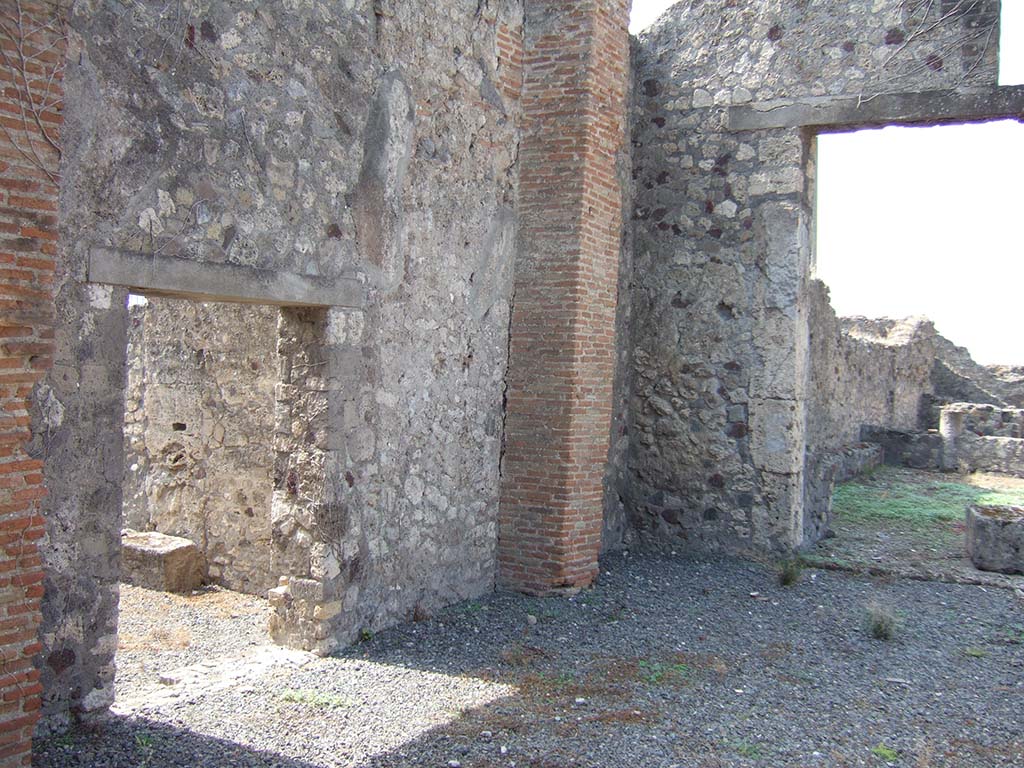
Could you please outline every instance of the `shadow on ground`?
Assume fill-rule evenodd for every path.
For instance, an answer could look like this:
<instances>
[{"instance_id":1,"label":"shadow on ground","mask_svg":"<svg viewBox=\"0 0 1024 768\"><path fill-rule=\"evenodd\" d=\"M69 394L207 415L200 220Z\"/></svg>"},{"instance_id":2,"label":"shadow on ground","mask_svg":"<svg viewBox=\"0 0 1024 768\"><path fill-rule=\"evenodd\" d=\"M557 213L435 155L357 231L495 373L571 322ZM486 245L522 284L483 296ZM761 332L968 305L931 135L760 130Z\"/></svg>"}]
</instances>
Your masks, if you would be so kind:
<instances>
[{"instance_id":1,"label":"shadow on ground","mask_svg":"<svg viewBox=\"0 0 1024 768\"><path fill-rule=\"evenodd\" d=\"M503 592L459 604L426 621L407 623L316 664L268 673L256 686L183 701L172 710L113 723L41 744L39 768L93 766L161 768L182 765L380 768L406 766L589 768L628 765L662 768L897 766L911 768L1017 768L1024 763L1024 743L1018 723L1024 692L1024 612L1010 590L806 570L795 586L782 587L773 568L730 558L698 559L679 555L608 556L598 586L572 598L538 599ZM869 605L884 605L897 619L897 633L891 641L873 640L865 624Z\"/></svg>"},{"instance_id":2,"label":"shadow on ground","mask_svg":"<svg viewBox=\"0 0 1024 768\"><path fill-rule=\"evenodd\" d=\"M164 766L199 766L213 768L321 768L315 764L269 752L252 749L240 744L215 738L167 723L140 717L125 717L112 715L89 725L80 725L65 734L35 740L33 766L41 767L89 766L96 768L156 768Z\"/></svg>"}]
</instances>

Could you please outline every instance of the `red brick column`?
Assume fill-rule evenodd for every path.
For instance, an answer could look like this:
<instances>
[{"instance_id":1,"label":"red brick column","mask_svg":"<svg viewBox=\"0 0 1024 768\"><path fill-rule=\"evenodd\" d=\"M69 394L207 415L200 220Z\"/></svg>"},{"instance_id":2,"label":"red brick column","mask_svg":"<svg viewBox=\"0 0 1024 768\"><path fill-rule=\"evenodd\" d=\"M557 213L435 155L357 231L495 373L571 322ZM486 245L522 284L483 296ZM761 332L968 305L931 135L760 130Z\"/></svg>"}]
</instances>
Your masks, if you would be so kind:
<instances>
[{"instance_id":1,"label":"red brick column","mask_svg":"<svg viewBox=\"0 0 1024 768\"><path fill-rule=\"evenodd\" d=\"M0 89L0 343L0 768L31 765L31 738L39 713L41 688L32 657L42 649L37 639L44 574L36 543L44 535L44 522L38 502L46 494L42 474L43 462L26 456L23 444L29 439L29 402L33 386L52 364L54 315L52 289L57 233L57 185L55 181L59 157L51 142L59 143L61 100L60 81L65 42L54 8L44 2L0 2ZM36 31L26 39L25 31Z\"/></svg>"},{"instance_id":2,"label":"red brick column","mask_svg":"<svg viewBox=\"0 0 1024 768\"><path fill-rule=\"evenodd\" d=\"M566 3L555 0L527 0L524 43L523 134L520 152L520 247L517 259L511 333L499 537L499 572L502 583L528 592L542 594L586 586L596 575L602 523L603 479L608 453L615 351L615 318L622 224L621 193L616 165L626 137L626 93L629 63L628 0L594 0Z\"/></svg>"}]
</instances>

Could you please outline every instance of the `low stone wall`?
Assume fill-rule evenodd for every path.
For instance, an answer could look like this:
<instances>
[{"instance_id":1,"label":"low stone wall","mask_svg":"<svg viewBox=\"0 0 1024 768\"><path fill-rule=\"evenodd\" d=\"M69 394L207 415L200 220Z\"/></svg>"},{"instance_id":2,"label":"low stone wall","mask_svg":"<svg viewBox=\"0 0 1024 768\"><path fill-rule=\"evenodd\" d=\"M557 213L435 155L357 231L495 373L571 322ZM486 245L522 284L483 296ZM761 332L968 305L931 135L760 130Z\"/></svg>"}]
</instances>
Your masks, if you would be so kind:
<instances>
[{"instance_id":1,"label":"low stone wall","mask_svg":"<svg viewBox=\"0 0 1024 768\"><path fill-rule=\"evenodd\" d=\"M1003 409L970 403L956 403L941 408L940 429L943 447L942 462L944 468L964 472L989 471L1024 477L1024 440L1019 437L1023 412L1017 409Z\"/></svg>"},{"instance_id":2,"label":"low stone wall","mask_svg":"<svg viewBox=\"0 0 1024 768\"><path fill-rule=\"evenodd\" d=\"M964 433L956 441L957 470L964 472L995 472L1024 478L1024 439L1019 439L1004 437L985 437Z\"/></svg>"},{"instance_id":3,"label":"low stone wall","mask_svg":"<svg viewBox=\"0 0 1024 768\"><path fill-rule=\"evenodd\" d=\"M208 580L238 591L263 595L278 582L272 569L270 508L273 485L274 387L277 379L276 352L277 309L257 306L193 303L153 298L144 306L132 307L129 334L125 424L124 527L144 531L155 531L192 540L205 559Z\"/></svg>"},{"instance_id":4,"label":"low stone wall","mask_svg":"<svg viewBox=\"0 0 1024 768\"><path fill-rule=\"evenodd\" d=\"M864 441L876 444L882 449L883 462L888 465L920 469L939 469L942 465L943 439L937 432L931 431L924 432L889 429L884 427L865 425L861 431L861 437Z\"/></svg>"},{"instance_id":5,"label":"low stone wall","mask_svg":"<svg viewBox=\"0 0 1024 768\"><path fill-rule=\"evenodd\" d=\"M988 404L966 403L956 403L943 407L948 413L963 413L963 430L981 436L1020 438L1024 437L1024 409L1014 408L1003 408Z\"/></svg>"},{"instance_id":6,"label":"low stone wall","mask_svg":"<svg viewBox=\"0 0 1024 768\"><path fill-rule=\"evenodd\" d=\"M816 542L826 534L829 526L833 492L836 484L851 479L875 468L883 463L884 453L881 445L872 443L859 443L837 451L817 456L809 461L807 477L816 479L806 490L805 504L808 511L804 520L804 540L809 543Z\"/></svg>"}]
</instances>

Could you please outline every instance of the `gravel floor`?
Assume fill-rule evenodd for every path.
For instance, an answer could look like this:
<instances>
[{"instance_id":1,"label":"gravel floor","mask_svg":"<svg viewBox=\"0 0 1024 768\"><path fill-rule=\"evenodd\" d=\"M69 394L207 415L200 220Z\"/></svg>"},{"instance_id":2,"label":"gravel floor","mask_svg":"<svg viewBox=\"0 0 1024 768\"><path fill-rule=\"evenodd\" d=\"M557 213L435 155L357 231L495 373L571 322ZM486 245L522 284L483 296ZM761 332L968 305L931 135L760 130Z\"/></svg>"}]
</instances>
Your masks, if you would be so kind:
<instances>
[{"instance_id":1,"label":"gravel floor","mask_svg":"<svg viewBox=\"0 0 1024 768\"><path fill-rule=\"evenodd\" d=\"M182 596L121 584L116 689L119 694L135 694L158 685L161 674L217 656L240 653L249 648L270 643L267 627L270 611L267 600L211 586L191 595Z\"/></svg>"},{"instance_id":2,"label":"gravel floor","mask_svg":"<svg viewBox=\"0 0 1024 768\"><path fill-rule=\"evenodd\" d=\"M624 766L698 768L724 766L878 766L994 768L1024 765L1024 604L1006 589L898 579L876 579L840 572L806 571L797 586L781 588L772 569L741 560L617 555L605 559L600 584L575 598L539 600L503 592L460 605L430 620L386 631L339 657L266 668L259 677L229 689L198 691L139 715L120 717L37 744L38 768L74 767L250 766L292 768L328 766L495 766L549 768ZM900 617L897 635L890 641L871 639L864 625L870 603L887 606ZM215 631L221 648L239 648L223 626ZM208 648L195 634L193 650Z\"/></svg>"}]
</instances>

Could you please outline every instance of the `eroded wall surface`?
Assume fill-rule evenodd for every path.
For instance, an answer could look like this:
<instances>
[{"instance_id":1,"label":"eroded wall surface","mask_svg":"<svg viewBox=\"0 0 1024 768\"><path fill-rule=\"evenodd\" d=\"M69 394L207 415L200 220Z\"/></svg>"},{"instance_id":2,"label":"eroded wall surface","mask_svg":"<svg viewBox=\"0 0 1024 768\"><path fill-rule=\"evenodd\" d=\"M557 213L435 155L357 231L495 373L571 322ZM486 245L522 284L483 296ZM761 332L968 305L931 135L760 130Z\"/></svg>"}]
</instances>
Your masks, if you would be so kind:
<instances>
[{"instance_id":1,"label":"eroded wall surface","mask_svg":"<svg viewBox=\"0 0 1024 768\"><path fill-rule=\"evenodd\" d=\"M633 142L636 206L632 336L634 377L627 505L639 530L660 540L719 549L788 549L802 543L809 366L808 276L810 272L814 162L812 132L798 126L749 130L730 128L730 106L774 106L893 92L995 85L999 3L985 2L955 7L949 3L853 2L790 3L779 0L680 2L638 40L634 78Z\"/></svg>"},{"instance_id":2,"label":"eroded wall surface","mask_svg":"<svg viewBox=\"0 0 1024 768\"><path fill-rule=\"evenodd\" d=\"M283 308L278 326L271 515L273 577L287 577L280 603L279 640L322 651L412 613L486 591L494 580L501 416L515 231L514 200L522 11L517 3L447 0L443 3L278 1L246 4L216 0L188 0L175 6L79 1L71 12L59 262L57 354L54 372L37 392L36 429L50 487L48 575L43 634L47 722L104 709L111 701L116 642L117 556L124 460L122 445L127 325L124 290L88 283L88 259L98 245L144 257L157 273L165 260L218 264L311 280L358 279L366 296L359 307Z\"/></svg>"},{"instance_id":3,"label":"eroded wall surface","mask_svg":"<svg viewBox=\"0 0 1024 768\"><path fill-rule=\"evenodd\" d=\"M275 387L278 376L276 344L278 311L275 307L201 303L155 298L129 309L127 389L125 395L125 461L123 517L126 528L184 537L194 542L205 560L207 579L230 589L264 596L279 578L271 566L271 500L273 488Z\"/></svg>"}]
</instances>

